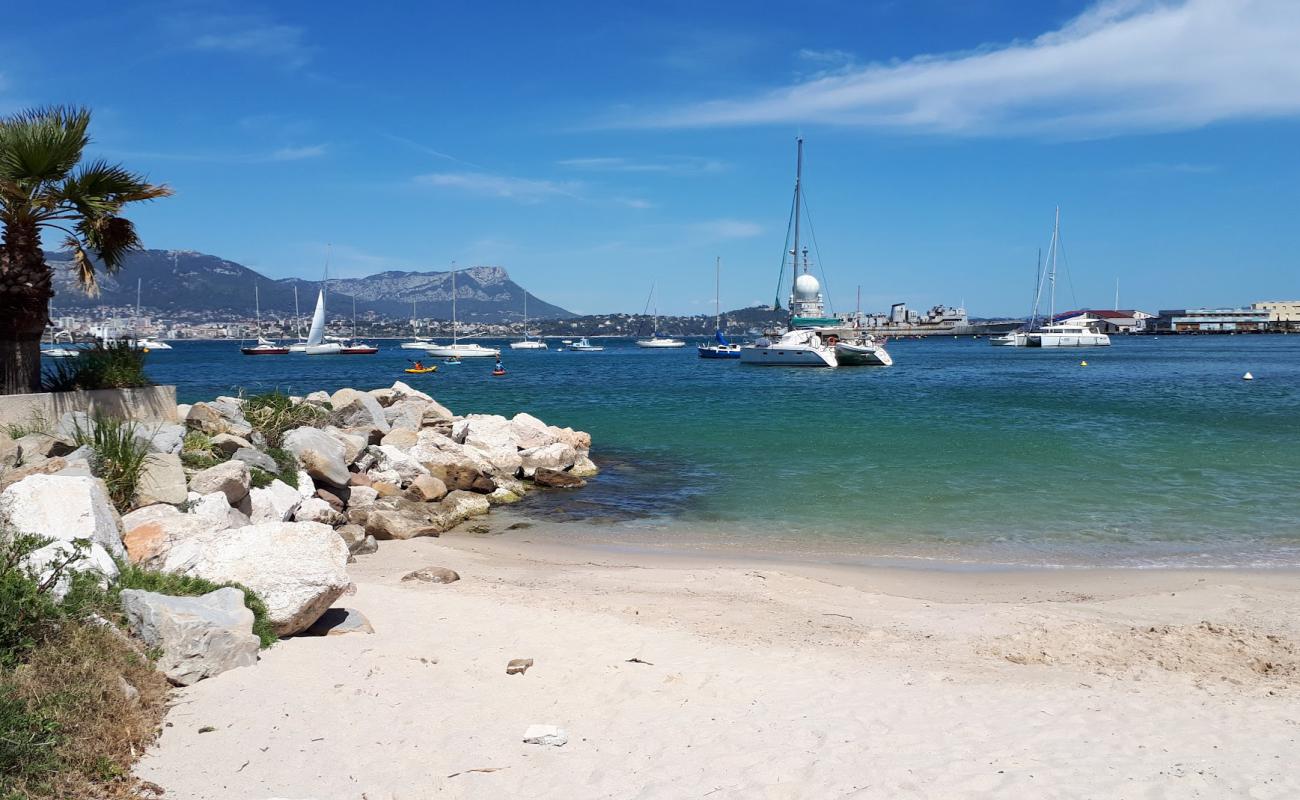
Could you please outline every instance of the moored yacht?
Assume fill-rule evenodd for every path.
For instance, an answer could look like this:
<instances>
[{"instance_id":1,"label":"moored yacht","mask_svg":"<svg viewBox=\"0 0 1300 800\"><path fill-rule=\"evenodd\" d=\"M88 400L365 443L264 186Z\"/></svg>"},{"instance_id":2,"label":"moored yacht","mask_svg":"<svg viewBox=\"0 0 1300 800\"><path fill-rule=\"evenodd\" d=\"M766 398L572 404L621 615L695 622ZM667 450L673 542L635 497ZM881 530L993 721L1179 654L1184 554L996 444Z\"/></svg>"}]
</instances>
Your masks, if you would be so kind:
<instances>
[{"instance_id":1,"label":"moored yacht","mask_svg":"<svg viewBox=\"0 0 1300 800\"><path fill-rule=\"evenodd\" d=\"M659 336L657 329L658 313L657 315L656 287L653 283L647 303L647 311L652 302L654 303L652 335L648 338L635 340L636 346L644 348L685 348L686 342L675 338Z\"/></svg>"},{"instance_id":2,"label":"moored yacht","mask_svg":"<svg viewBox=\"0 0 1300 800\"><path fill-rule=\"evenodd\" d=\"M524 298L524 336L523 340L511 343L509 348L517 350L544 350L548 349L547 343L539 338L535 340L530 337L528 329L527 301L528 297L528 293L525 289Z\"/></svg>"},{"instance_id":3,"label":"moored yacht","mask_svg":"<svg viewBox=\"0 0 1300 800\"><path fill-rule=\"evenodd\" d=\"M702 343L697 348L698 357L710 359L740 359L740 345L728 341L722 331L720 315L720 257L718 257L715 264L715 328L714 341L710 343Z\"/></svg>"},{"instance_id":4,"label":"moored yacht","mask_svg":"<svg viewBox=\"0 0 1300 800\"><path fill-rule=\"evenodd\" d=\"M603 351L605 346L591 344L586 337L582 337L578 341L570 343L569 349L574 351L591 352Z\"/></svg>"},{"instance_id":5,"label":"moored yacht","mask_svg":"<svg viewBox=\"0 0 1300 800\"><path fill-rule=\"evenodd\" d=\"M1107 334L1098 332L1089 325L1086 319L1079 323L1046 325L1039 330L1026 335L1028 347L1090 347L1111 345L1110 338Z\"/></svg>"},{"instance_id":6,"label":"moored yacht","mask_svg":"<svg viewBox=\"0 0 1300 800\"><path fill-rule=\"evenodd\" d=\"M437 357L450 358L475 358L488 357L499 358L501 350L487 347L474 343L467 343L463 344L458 342L456 287L456 270L453 262L451 274L452 290L452 343L445 345L439 345L433 342L424 348L429 355Z\"/></svg>"}]
</instances>

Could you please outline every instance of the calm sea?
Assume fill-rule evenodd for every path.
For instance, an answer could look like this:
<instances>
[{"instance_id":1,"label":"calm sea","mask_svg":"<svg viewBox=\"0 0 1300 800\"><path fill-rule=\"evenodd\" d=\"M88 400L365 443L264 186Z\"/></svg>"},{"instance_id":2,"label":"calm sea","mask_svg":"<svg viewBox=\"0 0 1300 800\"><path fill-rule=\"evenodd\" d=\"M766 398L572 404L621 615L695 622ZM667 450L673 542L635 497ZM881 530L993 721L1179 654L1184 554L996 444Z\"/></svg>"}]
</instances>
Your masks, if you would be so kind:
<instances>
[{"instance_id":1,"label":"calm sea","mask_svg":"<svg viewBox=\"0 0 1300 800\"><path fill-rule=\"evenodd\" d=\"M842 559L917 559L1028 564L1300 566L1300 336L1116 337L1111 348L1060 352L991 347L986 341L950 338L891 342L895 367L828 370L746 367L737 362L700 360L692 348L650 351L614 341L601 353L505 351L506 378L490 377L491 360L444 367L431 376L403 375L410 352L384 341L376 357L244 357L234 343L181 342L148 358L155 381L177 385L181 401L278 388L294 393L348 386L372 388L407 379L459 413L532 413L549 422L591 431L604 473L583 491L536 495L523 504L525 514L585 521L574 534L631 546L732 547Z\"/></svg>"}]
</instances>

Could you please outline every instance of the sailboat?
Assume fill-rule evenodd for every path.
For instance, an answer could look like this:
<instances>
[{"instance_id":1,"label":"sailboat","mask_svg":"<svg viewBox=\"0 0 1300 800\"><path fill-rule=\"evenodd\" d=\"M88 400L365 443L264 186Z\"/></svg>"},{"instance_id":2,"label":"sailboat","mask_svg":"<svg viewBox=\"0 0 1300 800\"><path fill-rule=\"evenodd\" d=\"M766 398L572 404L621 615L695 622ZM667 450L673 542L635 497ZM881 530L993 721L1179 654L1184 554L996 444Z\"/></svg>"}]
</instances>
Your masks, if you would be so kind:
<instances>
[{"instance_id":1,"label":"sailboat","mask_svg":"<svg viewBox=\"0 0 1300 800\"><path fill-rule=\"evenodd\" d=\"M1041 327L1038 331L1027 334L1027 347L1078 347L1109 346L1111 343L1108 334L1098 332L1091 327L1091 323L1100 321L1086 317L1074 324L1056 324L1055 319L1055 292L1057 268L1057 259L1060 247L1059 225L1060 215L1058 206L1056 210L1052 239L1049 249L1050 271L1046 274L1050 284L1049 319L1053 323Z\"/></svg>"},{"instance_id":2,"label":"sailboat","mask_svg":"<svg viewBox=\"0 0 1300 800\"><path fill-rule=\"evenodd\" d=\"M352 326L351 333L352 337L341 346L340 354L347 355L370 354L374 354L378 352L378 348L355 339L357 329L356 316L356 299L353 295L352 302Z\"/></svg>"},{"instance_id":3,"label":"sailboat","mask_svg":"<svg viewBox=\"0 0 1300 800\"><path fill-rule=\"evenodd\" d=\"M327 253L323 277L307 338L301 346L297 345L290 348L294 351L300 350L308 355L334 355L341 354L342 344L336 340L327 341L325 336L326 322L326 294L328 287L329 248Z\"/></svg>"},{"instance_id":4,"label":"sailboat","mask_svg":"<svg viewBox=\"0 0 1300 800\"><path fill-rule=\"evenodd\" d=\"M544 350L548 349L547 344L539 338L538 340L532 340L529 335L528 326L527 303L528 293L525 289L524 298L524 337L522 341L514 342L510 344L511 349Z\"/></svg>"},{"instance_id":5,"label":"sailboat","mask_svg":"<svg viewBox=\"0 0 1300 800\"><path fill-rule=\"evenodd\" d=\"M645 339L636 340L636 345L645 348L680 348L685 346L685 341L667 337L660 337L657 330L658 317L656 296L656 285L652 283L650 295L647 302L648 307L654 301L654 319L651 338Z\"/></svg>"},{"instance_id":6,"label":"sailboat","mask_svg":"<svg viewBox=\"0 0 1300 800\"><path fill-rule=\"evenodd\" d=\"M411 340L399 344L401 349L412 349L425 350L430 346L431 340L426 337L422 337L418 335L418 326L416 314L416 301L412 299L412 313L411 322L413 335Z\"/></svg>"},{"instance_id":7,"label":"sailboat","mask_svg":"<svg viewBox=\"0 0 1300 800\"><path fill-rule=\"evenodd\" d=\"M454 262L451 271L452 295L452 322L453 342L448 345L430 344L425 351L432 356L448 358L485 357L492 357L499 358L500 350L482 346L476 343L470 343L462 344L458 342L457 309L456 276L456 270Z\"/></svg>"},{"instance_id":8,"label":"sailboat","mask_svg":"<svg viewBox=\"0 0 1300 800\"><path fill-rule=\"evenodd\" d=\"M257 322L257 344L250 347L241 347L241 352L245 355L284 355L290 352L289 348L275 343L262 337L260 325L260 299L257 285L255 281L255 310Z\"/></svg>"},{"instance_id":9,"label":"sailboat","mask_svg":"<svg viewBox=\"0 0 1300 800\"><path fill-rule=\"evenodd\" d=\"M142 350L169 350L173 349L170 345L165 342L148 337L140 337L138 334L138 329L140 317L141 299L141 279L137 278L137 297L136 316L133 327L137 329L137 334L132 345L133 349ZM173 253L174 266L176 257Z\"/></svg>"},{"instance_id":10,"label":"sailboat","mask_svg":"<svg viewBox=\"0 0 1300 800\"><path fill-rule=\"evenodd\" d=\"M720 318L720 257L718 257L715 264L715 342L698 345L698 354L700 358L721 359L740 359L740 345L728 342L722 332Z\"/></svg>"}]
</instances>

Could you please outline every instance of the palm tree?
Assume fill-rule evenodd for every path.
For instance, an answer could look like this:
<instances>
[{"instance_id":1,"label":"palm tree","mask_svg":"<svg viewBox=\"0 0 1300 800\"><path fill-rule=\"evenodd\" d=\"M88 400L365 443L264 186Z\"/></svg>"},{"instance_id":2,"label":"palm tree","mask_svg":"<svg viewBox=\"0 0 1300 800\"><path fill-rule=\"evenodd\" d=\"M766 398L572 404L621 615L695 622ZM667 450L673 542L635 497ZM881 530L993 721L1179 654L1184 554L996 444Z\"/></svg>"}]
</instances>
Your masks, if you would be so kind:
<instances>
[{"instance_id":1,"label":"palm tree","mask_svg":"<svg viewBox=\"0 0 1300 800\"><path fill-rule=\"evenodd\" d=\"M31 109L0 119L0 357L0 394L40 391L40 339L48 320L48 305L53 293L51 268L45 263L41 237L43 230L63 233L62 247L71 251L82 288L89 294L97 294L96 261L110 274L120 268L127 253L142 247L133 223L118 214L126 204L171 195L169 187L149 184L145 178L102 160L80 163L88 138L90 112L85 108L53 107Z\"/></svg>"}]
</instances>

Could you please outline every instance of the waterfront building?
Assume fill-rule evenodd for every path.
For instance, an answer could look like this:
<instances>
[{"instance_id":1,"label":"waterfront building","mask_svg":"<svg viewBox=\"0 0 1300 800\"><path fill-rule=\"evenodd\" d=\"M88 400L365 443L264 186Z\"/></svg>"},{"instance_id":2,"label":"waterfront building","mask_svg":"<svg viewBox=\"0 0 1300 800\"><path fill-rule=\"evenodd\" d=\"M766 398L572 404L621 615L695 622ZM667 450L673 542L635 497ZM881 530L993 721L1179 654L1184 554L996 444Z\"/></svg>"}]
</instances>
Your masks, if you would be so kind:
<instances>
[{"instance_id":1,"label":"waterfront building","mask_svg":"<svg viewBox=\"0 0 1300 800\"><path fill-rule=\"evenodd\" d=\"M1272 311L1252 308L1226 308L1210 309L1179 309L1161 310L1154 329L1158 332L1169 333L1214 333L1263 332L1269 328Z\"/></svg>"},{"instance_id":2,"label":"waterfront building","mask_svg":"<svg viewBox=\"0 0 1300 800\"><path fill-rule=\"evenodd\" d=\"M1123 310L1083 309L1057 314L1054 319L1055 324L1072 325L1086 324L1098 332L1110 334L1117 333L1140 333L1147 330L1151 320L1155 319L1157 315L1134 309Z\"/></svg>"},{"instance_id":3,"label":"waterfront building","mask_svg":"<svg viewBox=\"0 0 1300 800\"><path fill-rule=\"evenodd\" d=\"M1252 304L1252 309L1268 311L1270 315L1270 326L1275 329L1288 330L1300 329L1300 300L1290 300L1288 301L1261 301Z\"/></svg>"}]
</instances>

